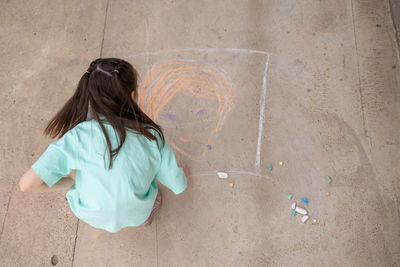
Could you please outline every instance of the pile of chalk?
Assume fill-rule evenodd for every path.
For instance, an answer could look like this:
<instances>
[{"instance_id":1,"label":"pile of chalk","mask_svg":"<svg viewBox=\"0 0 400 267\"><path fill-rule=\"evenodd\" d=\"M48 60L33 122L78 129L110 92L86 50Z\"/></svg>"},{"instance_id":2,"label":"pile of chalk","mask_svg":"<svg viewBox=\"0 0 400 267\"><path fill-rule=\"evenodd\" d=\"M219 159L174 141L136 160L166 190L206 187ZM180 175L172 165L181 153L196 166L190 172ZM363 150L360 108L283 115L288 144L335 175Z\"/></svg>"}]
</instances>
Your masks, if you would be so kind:
<instances>
[{"instance_id":1,"label":"pile of chalk","mask_svg":"<svg viewBox=\"0 0 400 267\"><path fill-rule=\"evenodd\" d=\"M292 205L292 215L294 216L298 213L304 215L301 219L301 220L304 224L309 218L307 210L304 209L304 208L297 206L296 202L293 202Z\"/></svg>"}]
</instances>

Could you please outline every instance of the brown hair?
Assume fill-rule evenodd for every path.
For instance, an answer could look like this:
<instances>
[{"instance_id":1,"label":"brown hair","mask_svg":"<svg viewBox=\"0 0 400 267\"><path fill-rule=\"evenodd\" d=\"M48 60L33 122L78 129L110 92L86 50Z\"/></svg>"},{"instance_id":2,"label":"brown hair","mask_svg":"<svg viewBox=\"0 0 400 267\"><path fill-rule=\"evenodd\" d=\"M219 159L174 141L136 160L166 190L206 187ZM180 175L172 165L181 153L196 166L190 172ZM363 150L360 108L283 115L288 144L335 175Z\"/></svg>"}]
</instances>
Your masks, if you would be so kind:
<instances>
[{"instance_id":1,"label":"brown hair","mask_svg":"<svg viewBox=\"0 0 400 267\"><path fill-rule=\"evenodd\" d=\"M151 120L140 108L131 96L133 90L138 95L137 84L138 75L137 72L130 63L124 60L116 58L98 58L90 63L88 70L81 78L74 94L57 113L50 121L44 131L44 134L54 138L60 135L60 139L67 132L86 119L90 105L93 117L97 121L101 127L106 139L110 156L109 170L112 168L112 158L117 155L126 138L126 131L125 127L129 128L145 136L149 139L158 141L156 137L149 131L153 129L158 133L164 145L165 140L160 126ZM114 129L118 132L120 143L116 149L112 149L110 139L99 116L104 116Z\"/></svg>"}]
</instances>

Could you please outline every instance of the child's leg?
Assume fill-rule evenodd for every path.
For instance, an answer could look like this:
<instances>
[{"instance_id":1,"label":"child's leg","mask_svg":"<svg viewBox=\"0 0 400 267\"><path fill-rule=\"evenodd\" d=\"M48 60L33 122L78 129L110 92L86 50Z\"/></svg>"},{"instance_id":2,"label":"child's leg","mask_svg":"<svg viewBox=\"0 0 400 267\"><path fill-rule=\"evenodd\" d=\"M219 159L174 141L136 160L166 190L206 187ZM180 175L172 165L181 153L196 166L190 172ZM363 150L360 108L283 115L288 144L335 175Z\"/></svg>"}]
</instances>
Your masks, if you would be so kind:
<instances>
[{"instance_id":1,"label":"child's leg","mask_svg":"<svg viewBox=\"0 0 400 267\"><path fill-rule=\"evenodd\" d=\"M162 201L161 192L162 191L158 190L158 195L157 193L156 199L153 206L151 213L148 219L142 224L137 227L146 226L147 226L151 224L153 219L153 217L156 211L158 211L160 209Z\"/></svg>"},{"instance_id":2,"label":"child's leg","mask_svg":"<svg viewBox=\"0 0 400 267\"><path fill-rule=\"evenodd\" d=\"M72 170L70 173L70 174L67 175L62 177L62 179L67 178L71 178L74 182L75 184L76 170ZM67 200L66 196L65 199Z\"/></svg>"},{"instance_id":3,"label":"child's leg","mask_svg":"<svg viewBox=\"0 0 400 267\"><path fill-rule=\"evenodd\" d=\"M71 177L75 182L76 173L76 170L74 170L76 169L72 170L70 174L67 176Z\"/></svg>"}]
</instances>

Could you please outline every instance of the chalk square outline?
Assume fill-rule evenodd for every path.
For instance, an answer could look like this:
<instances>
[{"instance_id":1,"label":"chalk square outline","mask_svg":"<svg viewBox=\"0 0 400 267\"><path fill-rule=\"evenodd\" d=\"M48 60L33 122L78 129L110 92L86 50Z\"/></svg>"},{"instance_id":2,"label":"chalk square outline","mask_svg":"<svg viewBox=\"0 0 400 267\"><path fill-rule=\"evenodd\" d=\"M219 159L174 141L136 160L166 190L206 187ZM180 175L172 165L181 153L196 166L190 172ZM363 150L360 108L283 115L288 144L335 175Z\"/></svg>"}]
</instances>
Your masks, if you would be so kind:
<instances>
[{"instance_id":1,"label":"chalk square outline","mask_svg":"<svg viewBox=\"0 0 400 267\"><path fill-rule=\"evenodd\" d=\"M263 80L261 90L260 103L258 135L257 142L256 158L255 163L255 173L248 172L244 171L243 173L259 176L261 175L261 164L260 160L261 152L261 141L263 133L265 110L267 91L267 86L268 81L267 76L269 65L269 61L272 54L268 52L259 50L248 49L234 48L184 48L180 49L172 49L162 50L151 52L142 52L129 57L130 58L134 58L140 56L147 56L145 55L155 56L163 54L185 52L197 51L198 52L222 52L220 51L229 52L243 54L261 54L266 56L266 61L263 74ZM239 171L235 173L240 173Z\"/></svg>"}]
</instances>

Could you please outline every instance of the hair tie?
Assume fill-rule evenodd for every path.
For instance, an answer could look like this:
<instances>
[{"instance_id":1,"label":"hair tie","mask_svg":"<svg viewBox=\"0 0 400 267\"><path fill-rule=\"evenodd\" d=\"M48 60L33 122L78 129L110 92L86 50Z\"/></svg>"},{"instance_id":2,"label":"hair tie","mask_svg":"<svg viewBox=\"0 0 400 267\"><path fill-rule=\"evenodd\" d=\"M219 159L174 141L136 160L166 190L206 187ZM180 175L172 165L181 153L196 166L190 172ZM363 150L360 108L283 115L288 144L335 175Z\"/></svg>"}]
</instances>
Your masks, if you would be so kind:
<instances>
[{"instance_id":1,"label":"hair tie","mask_svg":"<svg viewBox=\"0 0 400 267\"><path fill-rule=\"evenodd\" d=\"M96 71L98 69L99 70L110 76L111 75L101 69L97 68ZM111 73L115 73L113 72L119 73L119 71L115 69L116 70L112 70ZM87 70L85 73L90 74L91 72Z\"/></svg>"}]
</instances>

